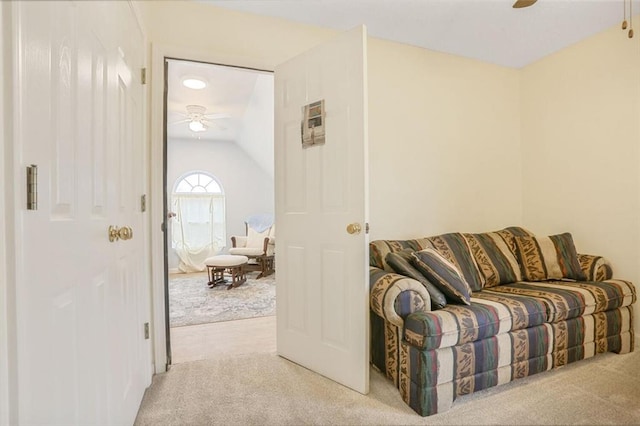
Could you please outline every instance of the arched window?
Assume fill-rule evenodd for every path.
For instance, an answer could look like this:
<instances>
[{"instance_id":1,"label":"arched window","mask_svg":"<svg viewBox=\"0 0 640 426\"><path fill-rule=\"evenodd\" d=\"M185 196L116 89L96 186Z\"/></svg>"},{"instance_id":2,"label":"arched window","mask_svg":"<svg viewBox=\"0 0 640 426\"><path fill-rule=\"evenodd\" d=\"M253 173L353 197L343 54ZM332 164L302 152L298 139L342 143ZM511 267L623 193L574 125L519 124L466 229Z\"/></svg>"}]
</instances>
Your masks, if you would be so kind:
<instances>
[{"instance_id":1,"label":"arched window","mask_svg":"<svg viewBox=\"0 0 640 426\"><path fill-rule=\"evenodd\" d=\"M176 181L172 195L171 210L175 215L172 224L172 245L180 259L179 269L184 272L202 271L206 269L204 262L207 258L216 254L224 247L226 239L225 212L225 199L222 187L215 177L203 171L193 171L184 175Z\"/></svg>"}]
</instances>

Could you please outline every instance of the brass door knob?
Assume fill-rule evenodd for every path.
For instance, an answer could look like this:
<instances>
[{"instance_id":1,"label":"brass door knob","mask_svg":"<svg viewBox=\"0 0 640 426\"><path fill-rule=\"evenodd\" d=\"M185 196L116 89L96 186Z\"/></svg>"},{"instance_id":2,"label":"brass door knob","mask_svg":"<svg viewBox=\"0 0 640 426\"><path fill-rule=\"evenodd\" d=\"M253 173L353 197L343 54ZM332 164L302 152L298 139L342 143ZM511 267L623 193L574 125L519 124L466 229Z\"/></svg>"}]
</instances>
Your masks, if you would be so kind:
<instances>
[{"instance_id":1,"label":"brass door knob","mask_svg":"<svg viewBox=\"0 0 640 426\"><path fill-rule=\"evenodd\" d=\"M353 234L357 235L358 233L359 235L362 230L362 228L360 224L358 223L352 223L348 225L346 229L348 233L353 235Z\"/></svg>"},{"instance_id":2,"label":"brass door knob","mask_svg":"<svg viewBox=\"0 0 640 426\"><path fill-rule=\"evenodd\" d=\"M127 226L120 228L116 226L111 225L108 229L108 233L109 241L112 242L119 240L129 240L133 238L133 233L132 228Z\"/></svg>"},{"instance_id":3,"label":"brass door knob","mask_svg":"<svg viewBox=\"0 0 640 426\"><path fill-rule=\"evenodd\" d=\"M119 235L119 230L117 226L110 225L108 229L108 237L110 242L112 242L116 241L120 238Z\"/></svg>"},{"instance_id":4,"label":"brass door knob","mask_svg":"<svg viewBox=\"0 0 640 426\"><path fill-rule=\"evenodd\" d=\"M126 226L121 228L118 231L118 235L120 239L125 240L129 240L133 238L133 232L131 227Z\"/></svg>"}]
</instances>

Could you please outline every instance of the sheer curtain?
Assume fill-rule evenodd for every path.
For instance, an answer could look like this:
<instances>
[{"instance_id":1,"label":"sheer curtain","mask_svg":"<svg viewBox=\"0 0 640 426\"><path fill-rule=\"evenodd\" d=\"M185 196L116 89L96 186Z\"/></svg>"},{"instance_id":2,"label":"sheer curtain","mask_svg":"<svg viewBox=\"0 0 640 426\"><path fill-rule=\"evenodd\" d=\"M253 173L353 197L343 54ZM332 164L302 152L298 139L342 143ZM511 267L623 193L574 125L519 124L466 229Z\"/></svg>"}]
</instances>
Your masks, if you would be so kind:
<instances>
[{"instance_id":1,"label":"sheer curtain","mask_svg":"<svg viewBox=\"0 0 640 426\"><path fill-rule=\"evenodd\" d=\"M183 272L192 272L203 271L207 268L204 262L207 258L216 254L223 248L226 238L224 224L224 198L215 194L201 193L199 194L173 194L172 210L176 215L173 220L172 227L172 244L180 260L178 268Z\"/></svg>"}]
</instances>

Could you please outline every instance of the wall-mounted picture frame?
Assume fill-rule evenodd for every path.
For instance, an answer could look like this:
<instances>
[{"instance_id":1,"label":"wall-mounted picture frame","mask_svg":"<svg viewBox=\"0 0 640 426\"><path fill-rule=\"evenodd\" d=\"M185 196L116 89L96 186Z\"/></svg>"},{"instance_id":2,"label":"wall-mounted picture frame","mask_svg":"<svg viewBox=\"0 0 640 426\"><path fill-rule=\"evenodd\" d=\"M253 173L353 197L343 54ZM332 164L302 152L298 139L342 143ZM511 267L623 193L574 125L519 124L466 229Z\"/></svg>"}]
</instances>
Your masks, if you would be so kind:
<instances>
[{"instance_id":1,"label":"wall-mounted picture frame","mask_svg":"<svg viewBox=\"0 0 640 426\"><path fill-rule=\"evenodd\" d=\"M303 107L302 110L301 132L302 140L302 147L307 148L313 146L325 144L325 107L324 100L319 100Z\"/></svg>"}]
</instances>

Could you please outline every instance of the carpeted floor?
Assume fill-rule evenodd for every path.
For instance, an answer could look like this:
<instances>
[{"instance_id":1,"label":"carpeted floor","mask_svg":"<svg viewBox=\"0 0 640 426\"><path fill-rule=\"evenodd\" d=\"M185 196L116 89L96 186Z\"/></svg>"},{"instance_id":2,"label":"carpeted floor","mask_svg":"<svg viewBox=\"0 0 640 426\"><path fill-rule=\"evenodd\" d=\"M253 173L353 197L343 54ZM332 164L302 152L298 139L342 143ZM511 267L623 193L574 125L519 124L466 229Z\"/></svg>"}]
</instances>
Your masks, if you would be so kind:
<instances>
[{"instance_id":1,"label":"carpeted floor","mask_svg":"<svg viewBox=\"0 0 640 426\"><path fill-rule=\"evenodd\" d=\"M273 354L255 354L230 358L206 360L176 365L167 373L155 376L151 387L147 390L135 424L139 426L152 425L350 425L477 424L640 424L640 348L636 347L636 352L627 355L606 354L459 398L449 411L425 418L419 416L403 403L396 388L380 373L372 371L370 395L361 395Z\"/></svg>"},{"instance_id":2,"label":"carpeted floor","mask_svg":"<svg viewBox=\"0 0 640 426\"><path fill-rule=\"evenodd\" d=\"M206 272L187 274L171 274L169 281L169 298L170 326L175 327L275 315L275 274L256 280L259 271L247 273L247 281L238 287L228 290L226 286L220 285L213 288L208 287L208 277Z\"/></svg>"}]
</instances>

